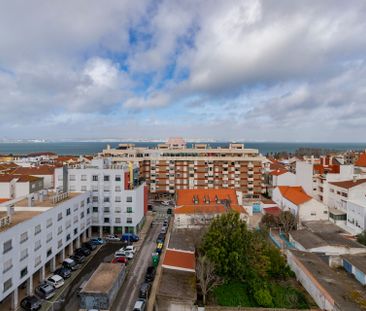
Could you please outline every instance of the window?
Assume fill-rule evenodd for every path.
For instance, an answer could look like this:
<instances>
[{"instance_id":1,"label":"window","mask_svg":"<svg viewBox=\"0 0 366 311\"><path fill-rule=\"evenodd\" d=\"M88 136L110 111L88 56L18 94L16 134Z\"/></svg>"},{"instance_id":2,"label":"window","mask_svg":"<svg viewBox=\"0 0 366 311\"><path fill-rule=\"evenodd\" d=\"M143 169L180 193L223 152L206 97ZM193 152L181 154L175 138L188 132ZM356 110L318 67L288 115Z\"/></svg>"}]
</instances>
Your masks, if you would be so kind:
<instances>
[{"instance_id":1,"label":"window","mask_svg":"<svg viewBox=\"0 0 366 311\"><path fill-rule=\"evenodd\" d=\"M92 177L92 181L98 181L98 175L93 175Z\"/></svg>"},{"instance_id":2,"label":"window","mask_svg":"<svg viewBox=\"0 0 366 311\"><path fill-rule=\"evenodd\" d=\"M5 273L11 269L12 269L13 265L12 263L12 259L8 259L10 260L5 261L3 265L3 273Z\"/></svg>"},{"instance_id":3,"label":"window","mask_svg":"<svg viewBox=\"0 0 366 311\"><path fill-rule=\"evenodd\" d=\"M52 218L49 218L47 221L46 227L48 228L52 226Z\"/></svg>"},{"instance_id":4,"label":"window","mask_svg":"<svg viewBox=\"0 0 366 311\"><path fill-rule=\"evenodd\" d=\"M41 247L41 240L39 240L35 242L35 249L34 250L36 251L40 249Z\"/></svg>"},{"instance_id":5,"label":"window","mask_svg":"<svg viewBox=\"0 0 366 311\"><path fill-rule=\"evenodd\" d=\"M68 220L66 223L66 229L70 228L71 226L71 220Z\"/></svg>"},{"instance_id":6,"label":"window","mask_svg":"<svg viewBox=\"0 0 366 311\"><path fill-rule=\"evenodd\" d=\"M69 180L71 181L75 181L75 175L69 175Z\"/></svg>"},{"instance_id":7,"label":"window","mask_svg":"<svg viewBox=\"0 0 366 311\"><path fill-rule=\"evenodd\" d=\"M70 192L75 191L76 191L76 189L75 185L70 185L69 187L69 191L72 191Z\"/></svg>"},{"instance_id":8,"label":"window","mask_svg":"<svg viewBox=\"0 0 366 311\"><path fill-rule=\"evenodd\" d=\"M49 248L47 251L47 257L51 256L52 254L52 248Z\"/></svg>"},{"instance_id":9,"label":"window","mask_svg":"<svg viewBox=\"0 0 366 311\"><path fill-rule=\"evenodd\" d=\"M87 176L85 175L81 175L81 181L87 181Z\"/></svg>"},{"instance_id":10,"label":"window","mask_svg":"<svg viewBox=\"0 0 366 311\"><path fill-rule=\"evenodd\" d=\"M47 234L47 238L46 241L47 243L51 241L52 239L52 232L51 232Z\"/></svg>"},{"instance_id":11,"label":"window","mask_svg":"<svg viewBox=\"0 0 366 311\"><path fill-rule=\"evenodd\" d=\"M63 176L62 175L58 175L58 181L62 181L63 180Z\"/></svg>"},{"instance_id":12,"label":"window","mask_svg":"<svg viewBox=\"0 0 366 311\"><path fill-rule=\"evenodd\" d=\"M20 278L22 278L26 276L28 272L27 269L27 267L23 268L20 272Z\"/></svg>"},{"instance_id":13,"label":"window","mask_svg":"<svg viewBox=\"0 0 366 311\"><path fill-rule=\"evenodd\" d=\"M3 254L4 254L11 250L12 248L12 240L9 240L3 243Z\"/></svg>"},{"instance_id":14,"label":"window","mask_svg":"<svg viewBox=\"0 0 366 311\"><path fill-rule=\"evenodd\" d=\"M93 213L98 213L98 207L94 206L93 209Z\"/></svg>"},{"instance_id":15,"label":"window","mask_svg":"<svg viewBox=\"0 0 366 311\"><path fill-rule=\"evenodd\" d=\"M73 222L74 224L78 222L78 217L76 214L74 217L74 221Z\"/></svg>"},{"instance_id":16,"label":"window","mask_svg":"<svg viewBox=\"0 0 366 311\"><path fill-rule=\"evenodd\" d=\"M93 196L92 198L92 202L93 202L97 203L98 201L98 196Z\"/></svg>"},{"instance_id":17,"label":"window","mask_svg":"<svg viewBox=\"0 0 366 311\"><path fill-rule=\"evenodd\" d=\"M109 192L110 190L111 189L107 186L104 187L104 192Z\"/></svg>"},{"instance_id":18,"label":"window","mask_svg":"<svg viewBox=\"0 0 366 311\"><path fill-rule=\"evenodd\" d=\"M108 182L110 179L109 175L105 175L104 177L104 181Z\"/></svg>"},{"instance_id":19,"label":"window","mask_svg":"<svg viewBox=\"0 0 366 311\"><path fill-rule=\"evenodd\" d=\"M73 209L73 211L77 211L78 209L78 204L74 204Z\"/></svg>"},{"instance_id":20,"label":"window","mask_svg":"<svg viewBox=\"0 0 366 311\"><path fill-rule=\"evenodd\" d=\"M28 234L29 233L25 232L21 234L20 239L20 243L23 243L28 240Z\"/></svg>"},{"instance_id":21,"label":"window","mask_svg":"<svg viewBox=\"0 0 366 311\"><path fill-rule=\"evenodd\" d=\"M132 207L127 207L127 211L126 209L127 213L132 213L133 211L132 212Z\"/></svg>"},{"instance_id":22,"label":"window","mask_svg":"<svg viewBox=\"0 0 366 311\"><path fill-rule=\"evenodd\" d=\"M37 267L41 262L41 256L37 256L35 259L35 265L33 266Z\"/></svg>"},{"instance_id":23,"label":"window","mask_svg":"<svg viewBox=\"0 0 366 311\"><path fill-rule=\"evenodd\" d=\"M130 224L132 223L132 218L128 217L127 218L127 223Z\"/></svg>"},{"instance_id":24,"label":"window","mask_svg":"<svg viewBox=\"0 0 366 311\"><path fill-rule=\"evenodd\" d=\"M20 261L21 261L27 258L28 256L28 249L25 249L21 251L20 256Z\"/></svg>"},{"instance_id":25,"label":"window","mask_svg":"<svg viewBox=\"0 0 366 311\"><path fill-rule=\"evenodd\" d=\"M121 202L121 197L120 196L116 196L115 198L115 202Z\"/></svg>"},{"instance_id":26,"label":"window","mask_svg":"<svg viewBox=\"0 0 366 311\"><path fill-rule=\"evenodd\" d=\"M121 223L121 218L115 218L115 223Z\"/></svg>"},{"instance_id":27,"label":"window","mask_svg":"<svg viewBox=\"0 0 366 311\"><path fill-rule=\"evenodd\" d=\"M63 231L62 226L59 226L58 229L58 235L60 235Z\"/></svg>"},{"instance_id":28,"label":"window","mask_svg":"<svg viewBox=\"0 0 366 311\"><path fill-rule=\"evenodd\" d=\"M121 187L120 186L116 186L115 188L115 192L121 192Z\"/></svg>"},{"instance_id":29,"label":"window","mask_svg":"<svg viewBox=\"0 0 366 311\"><path fill-rule=\"evenodd\" d=\"M58 214L58 221L62 220L63 216L62 218L62 212L61 212L59 213Z\"/></svg>"},{"instance_id":30,"label":"window","mask_svg":"<svg viewBox=\"0 0 366 311\"><path fill-rule=\"evenodd\" d=\"M109 201L110 203L110 198L108 197L104 197L104 202L108 203Z\"/></svg>"},{"instance_id":31,"label":"window","mask_svg":"<svg viewBox=\"0 0 366 311\"><path fill-rule=\"evenodd\" d=\"M87 191L87 186L81 186L81 191Z\"/></svg>"},{"instance_id":32,"label":"window","mask_svg":"<svg viewBox=\"0 0 366 311\"><path fill-rule=\"evenodd\" d=\"M71 210L69 207L66 211L66 215L69 216L71 214Z\"/></svg>"},{"instance_id":33,"label":"window","mask_svg":"<svg viewBox=\"0 0 366 311\"><path fill-rule=\"evenodd\" d=\"M87 214L90 214L90 208L87 208Z\"/></svg>"},{"instance_id":34,"label":"window","mask_svg":"<svg viewBox=\"0 0 366 311\"><path fill-rule=\"evenodd\" d=\"M62 241L62 239L58 241L58 248L61 248L63 244Z\"/></svg>"},{"instance_id":35,"label":"window","mask_svg":"<svg viewBox=\"0 0 366 311\"><path fill-rule=\"evenodd\" d=\"M104 218L104 223L109 223L110 221L110 219L108 218Z\"/></svg>"},{"instance_id":36,"label":"window","mask_svg":"<svg viewBox=\"0 0 366 311\"><path fill-rule=\"evenodd\" d=\"M120 182L121 180L121 176L120 175L116 175L115 177L115 181Z\"/></svg>"},{"instance_id":37,"label":"window","mask_svg":"<svg viewBox=\"0 0 366 311\"><path fill-rule=\"evenodd\" d=\"M75 228L74 231L74 235L77 235L78 231L78 228Z\"/></svg>"},{"instance_id":38,"label":"window","mask_svg":"<svg viewBox=\"0 0 366 311\"><path fill-rule=\"evenodd\" d=\"M81 219L84 218L84 212L81 212L80 217Z\"/></svg>"},{"instance_id":39,"label":"window","mask_svg":"<svg viewBox=\"0 0 366 311\"><path fill-rule=\"evenodd\" d=\"M70 234L67 234L66 239L66 241L69 241L71 238Z\"/></svg>"},{"instance_id":40,"label":"window","mask_svg":"<svg viewBox=\"0 0 366 311\"><path fill-rule=\"evenodd\" d=\"M131 196L127 196L126 201L127 202L132 202L132 197Z\"/></svg>"},{"instance_id":41,"label":"window","mask_svg":"<svg viewBox=\"0 0 366 311\"><path fill-rule=\"evenodd\" d=\"M104 207L104 213L109 213L110 211L109 207Z\"/></svg>"},{"instance_id":42,"label":"window","mask_svg":"<svg viewBox=\"0 0 366 311\"><path fill-rule=\"evenodd\" d=\"M12 286L12 280L11 278L5 281L3 287L4 285L4 289L3 292L5 292L11 288Z\"/></svg>"},{"instance_id":43,"label":"window","mask_svg":"<svg viewBox=\"0 0 366 311\"><path fill-rule=\"evenodd\" d=\"M41 231L41 225L37 225L35 228L35 235L39 234Z\"/></svg>"},{"instance_id":44,"label":"window","mask_svg":"<svg viewBox=\"0 0 366 311\"><path fill-rule=\"evenodd\" d=\"M121 213L121 207L115 207L115 213Z\"/></svg>"}]
</instances>

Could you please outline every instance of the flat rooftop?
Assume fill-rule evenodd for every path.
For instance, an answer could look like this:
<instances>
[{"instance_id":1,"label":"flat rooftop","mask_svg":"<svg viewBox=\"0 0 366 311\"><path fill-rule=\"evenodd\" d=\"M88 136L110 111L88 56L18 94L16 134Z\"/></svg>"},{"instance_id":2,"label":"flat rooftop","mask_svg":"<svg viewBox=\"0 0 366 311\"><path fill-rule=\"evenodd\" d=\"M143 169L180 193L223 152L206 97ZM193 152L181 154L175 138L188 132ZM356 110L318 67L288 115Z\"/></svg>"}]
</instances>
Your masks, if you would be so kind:
<instances>
[{"instance_id":1,"label":"flat rooftop","mask_svg":"<svg viewBox=\"0 0 366 311\"><path fill-rule=\"evenodd\" d=\"M355 301L355 294L361 297L364 302L366 299L366 293L360 283L350 276L342 269L331 269L320 257L320 256L314 253L292 250L290 251L312 275L316 280L329 294L333 299L340 310L355 311L365 310Z\"/></svg>"},{"instance_id":2,"label":"flat rooftop","mask_svg":"<svg viewBox=\"0 0 366 311\"><path fill-rule=\"evenodd\" d=\"M120 274L123 270L124 266L116 264L108 263L101 263L92 275L91 277L82 290L82 292L87 293L108 293L118 278Z\"/></svg>"},{"instance_id":3,"label":"flat rooftop","mask_svg":"<svg viewBox=\"0 0 366 311\"><path fill-rule=\"evenodd\" d=\"M32 200L32 206L37 207L54 207L62 203L63 202L73 198L81 194L77 192L69 192L68 195L61 199L57 202L54 202L53 199L56 195L52 192L48 192L48 194L47 195L43 197L43 201L38 198L34 200ZM28 200L27 198L23 198L25 199L19 201L15 203L15 207L29 207Z\"/></svg>"},{"instance_id":4,"label":"flat rooftop","mask_svg":"<svg viewBox=\"0 0 366 311\"><path fill-rule=\"evenodd\" d=\"M354 266L365 274L366 274L366 254L355 254L353 255L344 255L341 257L345 259L349 262Z\"/></svg>"},{"instance_id":5,"label":"flat rooftop","mask_svg":"<svg viewBox=\"0 0 366 311\"><path fill-rule=\"evenodd\" d=\"M195 245L197 245L202 234L203 233L203 229L196 228L188 229L180 229L174 228L172 231L169 242L169 248L172 249L182 250L189 251L195 251Z\"/></svg>"},{"instance_id":6,"label":"flat rooftop","mask_svg":"<svg viewBox=\"0 0 366 311\"><path fill-rule=\"evenodd\" d=\"M19 212L15 212L12 216L12 219L10 224L2 227L0 227L0 232L3 232L9 229L18 224L34 217L43 212L40 211L17 211ZM7 212L0 211L0 218L7 216Z\"/></svg>"}]
</instances>

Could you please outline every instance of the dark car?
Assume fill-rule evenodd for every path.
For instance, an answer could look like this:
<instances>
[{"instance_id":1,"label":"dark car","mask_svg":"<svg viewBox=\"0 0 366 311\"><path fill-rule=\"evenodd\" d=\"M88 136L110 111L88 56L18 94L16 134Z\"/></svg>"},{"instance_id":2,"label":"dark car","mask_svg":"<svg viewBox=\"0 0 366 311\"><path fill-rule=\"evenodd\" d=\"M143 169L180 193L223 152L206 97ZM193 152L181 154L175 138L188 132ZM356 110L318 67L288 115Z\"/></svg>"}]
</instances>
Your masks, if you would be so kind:
<instances>
[{"instance_id":1,"label":"dark car","mask_svg":"<svg viewBox=\"0 0 366 311\"><path fill-rule=\"evenodd\" d=\"M91 251L95 250L97 247L97 245L92 243L93 242L88 241L90 242L83 243L82 246L90 250Z\"/></svg>"},{"instance_id":2,"label":"dark car","mask_svg":"<svg viewBox=\"0 0 366 311\"><path fill-rule=\"evenodd\" d=\"M145 282L152 282L154 280L156 271L155 268L156 267L151 266L150 265L147 269L145 276Z\"/></svg>"},{"instance_id":3,"label":"dark car","mask_svg":"<svg viewBox=\"0 0 366 311\"><path fill-rule=\"evenodd\" d=\"M148 299L148 298L150 294L151 287L151 283L150 283L144 282L146 283L142 283L140 287L139 294L139 298L143 298Z\"/></svg>"},{"instance_id":4,"label":"dark car","mask_svg":"<svg viewBox=\"0 0 366 311\"><path fill-rule=\"evenodd\" d=\"M42 283L42 284L38 286L35 290L36 295L40 298L43 299L47 300L52 298L54 296L55 292L55 288L51 285L47 283Z\"/></svg>"},{"instance_id":5,"label":"dark car","mask_svg":"<svg viewBox=\"0 0 366 311\"><path fill-rule=\"evenodd\" d=\"M20 304L23 309L29 311L35 311L40 309L41 307L41 302L37 297L33 296L27 296L22 300Z\"/></svg>"},{"instance_id":6,"label":"dark car","mask_svg":"<svg viewBox=\"0 0 366 311\"><path fill-rule=\"evenodd\" d=\"M54 273L55 274L56 274L60 276L65 279L70 277L71 275L71 270L65 267L61 267L61 268L55 270Z\"/></svg>"},{"instance_id":7,"label":"dark car","mask_svg":"<svg viewBox=\"0 0 366 311\"><path fill-rule=\"evenodd\" d=\"M83 247L76 249L74 252L85 256L86 257L90 255L91 253L91 252L88 248L84 247Z\"/></svg>"},{"instance_id":8,"label":"dark car","mask_svg":"<svg viewBox=\"0 0 366 311\"><path fill-rule=\"evenodd\" d=\"M156 241L156 243L164 243L165 238L165 234L161 233L160 233L157 238Z\"/></svg>"},{"instance_id":9,"label":"dark car","mask_svg":"<svg viewBox=\"0 0 366 311\"><path fill-rule=\"evenodd\" d=\"M75 254L69 257L72 259L77 263L80 264L84 262L85 262L85 256L79 253L75 253Z\"/></svg>"},{"instance_id":10,"label":"dark car","mask_svg":"<svg viewBox=\"0 0 366 311\"><path fill-rule=\"evenodd\" d=\"M122 235L121 240L121 241L128 242L135 242L139 241L139 237L136 235L132 233L126 233Z\"/></svg>"}]
</instances>

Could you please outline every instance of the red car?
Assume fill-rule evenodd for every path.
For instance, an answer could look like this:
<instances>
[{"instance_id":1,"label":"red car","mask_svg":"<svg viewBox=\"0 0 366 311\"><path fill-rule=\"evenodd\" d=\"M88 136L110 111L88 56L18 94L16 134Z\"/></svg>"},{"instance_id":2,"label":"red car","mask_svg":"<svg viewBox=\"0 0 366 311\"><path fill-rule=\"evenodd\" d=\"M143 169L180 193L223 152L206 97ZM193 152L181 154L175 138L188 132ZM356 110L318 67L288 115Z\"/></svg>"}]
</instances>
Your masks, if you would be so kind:
<instances>
[{"instance_id":1,"label":"red car","mask_svg":"<svg viewBox=\"0 0 366 311\"><path fill-rule=\"evenodd\" d=\"M117 257L113 259L111 263L119 263L126 264L128 263L128 259L125 257Z\"/></svg>"}]
</instances>

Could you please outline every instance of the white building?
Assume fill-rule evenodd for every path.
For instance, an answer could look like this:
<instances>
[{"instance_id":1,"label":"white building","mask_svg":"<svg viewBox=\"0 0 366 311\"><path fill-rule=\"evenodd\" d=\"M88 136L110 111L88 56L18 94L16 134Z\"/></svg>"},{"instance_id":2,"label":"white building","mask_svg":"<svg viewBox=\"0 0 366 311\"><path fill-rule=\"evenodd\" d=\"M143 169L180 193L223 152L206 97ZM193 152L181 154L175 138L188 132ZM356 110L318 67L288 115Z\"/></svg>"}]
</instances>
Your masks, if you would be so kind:
<instances>
[{"instance_id":1,"label":"white building","mask_svg":"<svg viewBox=\"0 0 366 311\"><path fill-rule=\"evenodd\" d=\"M306 194L303 188L298 186L279 186L273 190L273 199L282 210L288 210L298 218L298 222L320 220L328 220L328 208L323 204L315 200L310 196Z\"/></svg>"},{"instance_id":2,"label":"white building","mask_svg":"<svg viewBox=\"0 0 366 311\"><path fill-rule=\"evenodd\" d=\"M296 182L296 175L286 170L282 169L279 169L269 172L268 177L268 181L269 185L268 189L268 193L271 198L273 190L274 189L278 186L293 186L297 185Z\"/></svg>"},{"instance_id":3,"label":"white building","mask_svg":"<svg viewBox=\"0 0 366 311\"><path fill-rule=\"evenodd\" d=\"M92 221L93 231L98 231L100 235L107 233L111 233L138 232L143 224L145 214L147 211L147 190L145 183L141 183L138 177L139 174L137 166L133 167L126 164L122 165L112 165L108 158L94 158L90 164L71 165L55 169L55 183L56 189L66 189L69 191L92 191Z\"/></svg>"},{"instance_id":4,"label":"white building","mask_svg":"<svg viewBox=\"0 0 366 311\"><path fill-rule=\"evenodd\" d=\"M43 178L32 176L23 175L1 174L0 177L0 198L9 200L22 197L34 192L41 190L44 188Z\"/></svg>"},{"instance_id":5,"label":"white building","mask_svg":"<svg viewBox=\"0 0 366 311\"><path fill-rule=\"evenodd\" d=\"M355 234L359 233L365 229L366 205L366 179L358 179L354 178L350 180L334 182L329 182L329 194L328 203L330 210L330 219L338 225L339 225L348 231Z\"/></svg>"},{"instance_id":6,"label":"white building","mask_svg":"<svg viewBox=\"0 0 366 311\"><path fill-rule=\"evenodd\" d=\"M43 190L27 197L6 202L0 205L0 251L1 255L0 292L0 301L11 299L12 308L16 309L22 297L19 288L22 284L26 283L26 295L33 294L34 288L50 274L64 260L65 256L72 254L74 249L80 246L80 242L90 236L91 232L86 230L91 227L91 201L90 192L80 193L67 193L57 194Z\"/></svg>"}]
</instances>

